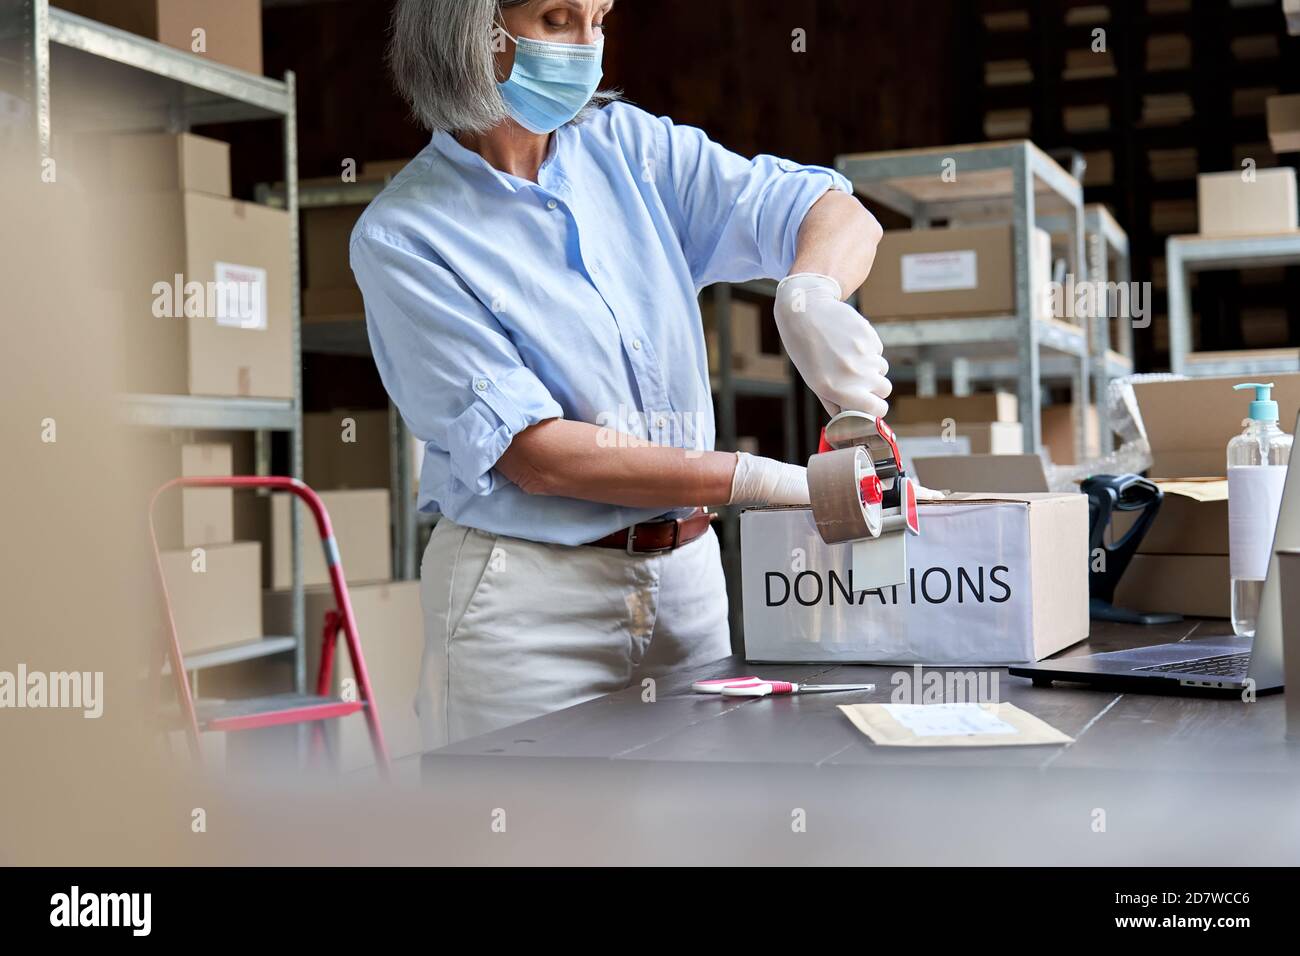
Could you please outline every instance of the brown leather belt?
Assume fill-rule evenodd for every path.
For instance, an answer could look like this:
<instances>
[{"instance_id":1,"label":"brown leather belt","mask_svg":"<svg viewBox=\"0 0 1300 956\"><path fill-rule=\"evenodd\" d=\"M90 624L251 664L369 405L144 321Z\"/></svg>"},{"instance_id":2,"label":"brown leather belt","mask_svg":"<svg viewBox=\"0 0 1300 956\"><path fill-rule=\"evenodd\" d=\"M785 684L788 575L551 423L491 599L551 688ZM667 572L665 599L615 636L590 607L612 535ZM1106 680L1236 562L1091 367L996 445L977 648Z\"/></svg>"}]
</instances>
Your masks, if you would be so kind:
<instances>
[{"instance_id":1,"label":"brown leather belt","mask_svg":"<svg viewBox=\"0 0 1300 956\"><path fill-rule=\"evenodd\" d=\"M589 544L589 546L622 550L629 554L645 554L667 552L687 544L703 535L716 515L701 508L685 518L644 522L612 533Z\"/></svg>"}]
</instances>

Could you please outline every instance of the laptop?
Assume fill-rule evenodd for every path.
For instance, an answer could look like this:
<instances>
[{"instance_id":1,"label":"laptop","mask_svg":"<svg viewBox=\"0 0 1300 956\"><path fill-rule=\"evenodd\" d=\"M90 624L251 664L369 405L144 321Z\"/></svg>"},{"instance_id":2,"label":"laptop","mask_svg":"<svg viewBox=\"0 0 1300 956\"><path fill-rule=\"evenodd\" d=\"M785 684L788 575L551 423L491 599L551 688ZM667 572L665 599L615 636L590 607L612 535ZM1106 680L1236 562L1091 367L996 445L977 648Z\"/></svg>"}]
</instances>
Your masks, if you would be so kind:
<instances>
[{"instance_id":1,"label":"laptop","mask_svg":"<svg viewBox=\"0 0 1300 956\"><path fill-rule=\"evenodd\" d=\"M1283 643L1280 583L1277 550L1300 548L1300 469L1293 461L1288 467L1255 637L1241 639L1230 634L1090 655L1075 656L1009 667L1010 675L1031 678L1037 686L1047 686L1056 681L1103 685L1151 692L1228 691L1238 693L1250 686L1256 694L1283 688Z\"/></svg>"}]
</instances>

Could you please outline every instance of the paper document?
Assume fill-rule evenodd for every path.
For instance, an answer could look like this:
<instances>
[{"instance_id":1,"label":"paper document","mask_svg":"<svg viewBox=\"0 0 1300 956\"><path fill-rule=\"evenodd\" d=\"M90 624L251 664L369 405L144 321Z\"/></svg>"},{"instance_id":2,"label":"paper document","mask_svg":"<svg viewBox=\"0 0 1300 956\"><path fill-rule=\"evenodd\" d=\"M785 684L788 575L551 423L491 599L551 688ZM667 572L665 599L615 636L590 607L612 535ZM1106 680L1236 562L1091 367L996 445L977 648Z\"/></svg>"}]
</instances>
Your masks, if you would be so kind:
<instances>
[{"instance_id":1,"label":"paper document","mask_svg":"<svg viewBox=\"0 0 1300 956\"><path fill-rule=\"evenodd\" d=\"M1058 744L1071 743L1072 739L1038 718L1010 703L948 703L924 705L906 704L873 704L839 705L840 709L860 731L880 746L992 746Z\"/></svg>"},{"instance_id":2,"label":"paper document","mask_svg":"<svg viewBox=\"0 0 1300 956\"><path fill-rule=\"evenodd\" d=\"M905 704L886 704L882 706L895 720L918 736L926 737L948 735L998 735L1020 733L1017 729L977 703L944 703L929 705Z\"/></svg>"}]
</instances>

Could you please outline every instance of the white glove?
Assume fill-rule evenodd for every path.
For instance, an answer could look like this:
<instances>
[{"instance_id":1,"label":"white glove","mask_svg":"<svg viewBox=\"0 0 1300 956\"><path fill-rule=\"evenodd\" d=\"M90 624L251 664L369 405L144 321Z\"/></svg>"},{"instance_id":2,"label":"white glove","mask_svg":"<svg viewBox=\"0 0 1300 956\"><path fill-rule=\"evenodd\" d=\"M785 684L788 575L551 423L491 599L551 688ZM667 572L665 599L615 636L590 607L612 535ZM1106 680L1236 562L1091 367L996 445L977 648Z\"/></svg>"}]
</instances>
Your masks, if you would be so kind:
<instances>
[{"instance_id":1,"label":"white glove","mask_svg":"<svg viewBox=\"0 0 1300 956\"><path fill-rule=\"evenodd\" d=\"M810 502L805 466L794 465L738 451L729 504L735 505L806 505Z\"/></svg>"},{"instance_id":2,"label":"white glove","mask_svg":"<svg viewBox=\"0 0 1300 956\"><path fill-rule=\"evenodd\" d=\"M868 321L850 305L841 301L841 288L835 278L811 273L799 273L788 276L778 285L774 309L775 317L782 342L794 365L831 415L850 409L882 417L888 412L887 398L892 390L880 337Z\"/></svg>"}]
</instances>

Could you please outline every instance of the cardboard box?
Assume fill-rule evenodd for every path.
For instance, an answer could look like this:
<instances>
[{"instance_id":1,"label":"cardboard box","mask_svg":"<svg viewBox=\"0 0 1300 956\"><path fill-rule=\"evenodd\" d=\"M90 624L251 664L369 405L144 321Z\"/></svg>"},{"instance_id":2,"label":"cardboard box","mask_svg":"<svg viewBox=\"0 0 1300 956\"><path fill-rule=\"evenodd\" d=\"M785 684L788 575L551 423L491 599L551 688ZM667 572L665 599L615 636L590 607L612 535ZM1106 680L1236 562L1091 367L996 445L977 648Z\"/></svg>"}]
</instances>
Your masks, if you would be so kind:
<instances>
[{"instance_id":1,"label":"cardboard box","mask_svg":"<svg viewBox=\"0 0 1300 956\"><path fill-rule=\"evenodd\" d=\"M996 422L1013 423L1019 421L1017 395L1001 391L980 393L962 396L948 394L931 396L891 396L888 420L892 426L939 422L949 419L959 422L982 423Z\"/></svg>"},{"instance_id":2,"label":"cardboard box","mask_svg":"<svg viewBox=\"0 0 1300 956\"><path fill-rule=\"evenodd\" d=\"M1197 176L1199 228L1200 234L1210 236L1275 234L1295 231L1300 225L1297 208L1297 185L1295 169L1290 167L1255 169L1253 181L1243 181L1243 170L1201 174Z\"/></svg>"},{"instance_id":3,"label":"cardboard box","mask_svg":"<svg viewBox=\"0 0 1300 956\"><path fill-rule=\"evenodd\" d=\"M61 0L54 6L157 41L178 49L259 75L263 72L262 58L261 0L83 0Z\"/></svg>"},{"instance_id":4,"label":"cardboard box","mask_svg":"<svg viewBox=\"0 0 1300 956\"><path fill-rule=\"evenodd\" d=\"M1195 482L1156 482L1164 493L1159 512L1138 547L1138 553L1173 555L1228 555L1228 485L1226 479ZM1111 540L1118 540L1136 521L1136 512L1115 512L1111 524Z\"/></svg>"},{"instance_id":5,"label":"cardboard box","mask_svg":"<svg viewBox=\"0 0 1300 956\"><path fill-rule=\"evenodd\" d=\"M1088 636L1089 630L1087 553L1088 511L1086 497L1078 494L966 495L920 504L920 536L907 538L908 584L850 596L851 546L824 544L807 508L752 509L741 515L742 593L746 660L954 665L994 665L1042 659Z\"/></svg>"},{"instance_id":6,"label":"cardboard box","mask_svg":"<svg viewBox=\"0 0 1300 956\"><path fill-rule=\"evenodd\" d=\"M161 551L163 570L182 651L188 654L242 643L262 638L261 573L261 546L259 542L238 542L192 549Z\"/></svg>"},{"instance_id":7,"label":"cardboard box","mask_svg":"<svg viewBox=\"0 0 1300 956\"><path fill-rule=\"evenodd\" d=\"M973 454L952 456L915 457L912 461L915 478L927 488L968 493L996 492L1001 493L1035 493L1049 490L1043 458L1035 454Z\"/></svg>"},{"instance_id":8,"label":"cardboard box","mask_svg":"<svg viewBox=\"0 0 1300 956\"><path fill-rule=\"evenodd\" d=\"M1040 419L1042 442L1054 464L1077 464L1075 441L1075 405L1071 403L1061 403L1042 407ZM1084 422L1087 448L1090 455L1098 453L1100 447L1100 428L1098 411L1096 405L1089 402L1084 413Z\"/></svg>"},{"instance_id":9,"label":"cardboard box","mask_svg":"<svg viewBox=\"0 0 1300 956\"><path fill-rule=\"evenodd\" d=\"M122 329L125 387L130 391L173 394L291 398L293 367L289 219L285 212L258 205L201 194L170 192L115 196L96 205L103 229L120 240L110 244L104 286L117 294L104 299Z\"/></svg>"},{"instance_id":10,"label":"cardboard box","mask_svg":"<svg viewBox=\"0 0 1300 956\"><path fill-rule=\"evenodd\" d=\"M302 314L304 322L319 321L336 321L341 319L361 321L365 319L363 296L359 287L351 287L318 289L313 287L305 288L302 293Z\"/></svg>"},{"instance_id":11,"label":"cardboard box","mask_svg":"<svg viewBox=\"0 0 1300 956\"><path fill-rule=\"evenodd\" d=\"M187 133L139 133L107 136L109 185L112 190L131 192L196 192L227 198L231 197L230 145L222 141Z\"/></svg>"},{"instance_id":12,"label":"cardboard box","mask_svg":"<svg viewBox=\"0 0 1300 956\"><path fill-rule=\"evenodd\" d=\"M174 549L234 542L233 517L233 490L229 488L183 488L170 490L159 497L154 514L155 531L161 549ZM176 444L166 436L150 436L138 446L141 454L147 457L146 468L149 494L164 483L178 477L227 476L232 474L232 451L229 445L217 443Z\"/></svg>"},{"instance_id":13,"label":"cardboard box","mask_svg":"<svg viewBox=\"0 0 1300 956\"><path fill-rule=\"evenodd\" d=\"M342 489L386 487L391 484L390 464L389 411L340 409L328 412L312 412L303 415L304 443L304 481L317 491Z\"/></svg>"},{"instance_id":14,"label":"cardboard box","mask_svg":"<svg viewBox=\"0 0 1300 956\"><path fill-rule=\"evenodd\" d=\"M414 709L424 641L418 581L405 581L360 585L349 589L363 654L388 748L393 759L421 752L419 724ZM375 764L364 714L359 713L326 724L341 770L350 771ZM313 685L319 672L321 631L326 612L335 607L331 590L313 589L306 593L307 672ZM333 693L355 693L355 675L341 634L335 660ZM265 613L268 626L283 629L290 619L291 605L288 592L268 592L265 596Z\"/></svg>"},{"instance_id":15,"label":"cardboard box","mask_svg":"<svg viewBox=\"0 0 1300 956\"><path fill-rule=\"evenodd\" d=\"M389 490L385 489L318 491L329 515L347 581L359 583L389 579L392 575ZM292 587L292 560L290 538L290 498L278 493L271 498L271 587L283 589ZM323 549L310 514L303 512L303 572L305 586L327 585L330 580Z\"/></svg>"},{"instance_id":16,"label":"cardboard box","mask_svg":"<svg viewBox=\"0 0 1300 956\"><path fill-rule=\"evenodd\" d=\"M1133 391L1151 449L1153 463L1147 474L1155 480L1191 477L1224 477L1226 473L1226 448L1229 441L1242 431L1242 423L1247 414L1250 393L1233 391L1231 385L1253 379L1248 376L1230 376L1173 381L1134 383ZM1300 373L1269 374L1261 380L1276 383L1272 393L1279 406L1280 422L1284 430L1290 431L1300 410Z\"/></svg>"},{"instance_id":17,"label":"cardboard box","mask_svg":"<svg viewBox=\"0 0 1300 956\"><path fill-rule=\"evenodd\" d=\"M947 424L934 422L893 426L905 463L916 457L977 454L1016 455L1023 453L1023 431L1020 423L1004 422L959 422Z\"/></svg>"},{"instance_id":18,"label":"cardboard box","mask_svg":"<svg viewBox=\"0 0 1300 956\"><path fill-rule=\"evenodd\" d=\"M1271 96L1266 101L1267 127L1271 149L1276 153L1300 151L1300 93L1282 96Z\"/></svg>"},{"instance_id":19,"label":"cardboard box","mask_svg":"<svg viewBox=\"0 0 1300 956\"><path fill-rule=\"evenodd\" d=\"M1225 618L1231 615L1229 559L1226 555L1159 555L1138 553L1134 556L1116 588L1115 605L1139 611L1177 613L1191 616Z\"/></svg>"},{"instance_id":20,"label":"cardboard box","mask_svg":"<svg viewBox=\"0 0 1300 956\"><path fill-rule=\"evenodd\" d=\"M870 319L923 315L960 316L987 314L1011 314L1015 309L1011 229L1009 225L973 228L898 230L885 232L877 251L871 274L858 293L858 309Z\"/></svg>"},{"instance_id":21,"label":"cardboard box","mask_svg":"<svg viewBox=\"0 0 1300 956\"><path fill-rule=\"evenodd\" d=\"M321 290L344 288L355 289L356 285L350 264L350 238L357 221L364 210L365 205L315 207L303 210L303 287Z\"/></svg>"}]
</instances>

